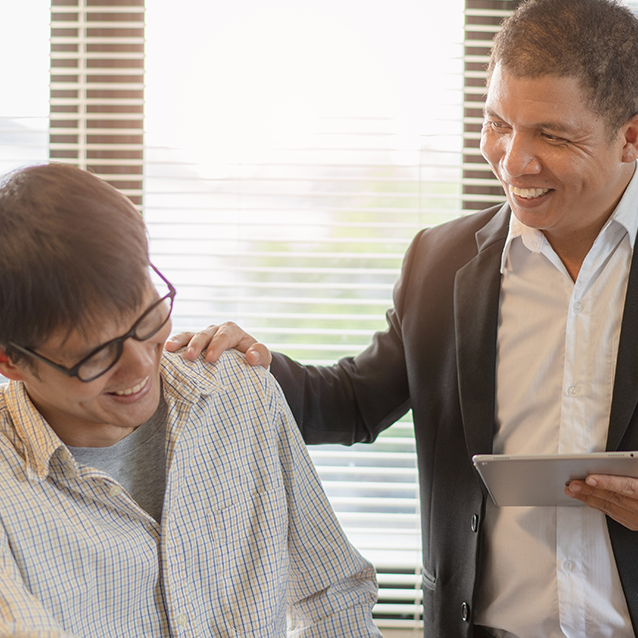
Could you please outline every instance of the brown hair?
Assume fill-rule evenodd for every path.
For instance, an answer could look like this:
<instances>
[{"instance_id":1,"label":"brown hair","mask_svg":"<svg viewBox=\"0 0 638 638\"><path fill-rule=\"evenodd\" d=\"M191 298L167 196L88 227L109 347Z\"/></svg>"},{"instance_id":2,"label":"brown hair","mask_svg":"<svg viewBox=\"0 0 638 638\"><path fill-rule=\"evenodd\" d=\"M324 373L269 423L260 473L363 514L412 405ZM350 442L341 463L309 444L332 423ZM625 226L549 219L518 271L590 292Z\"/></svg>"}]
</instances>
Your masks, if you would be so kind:
<instances>
[{"instance_id":1,"label":"brown hair","mask_svg":"<svg viewBox=\"0 0 638 638\"><path fill-rule=\"evenodd\" d=\"M488 83L495 66L499 63L511 74L521 77L539 77L545 75L557 75L577 78L588 97L590 108L607 120L609 131L613 134L638 111L638 20L627 7L614 0L529 0L521 5L503 22L502 29L495 37L488 69Z\"/></svg>"},{"instance_id":2,"label":"brown hair","mask_svg":"<svg viewBox=\"0 0 638 638\"><path fill-rule=\"evenodd\" d=\"M69 165L49 164L24 168L8 175L0 186L0 343L14 361L22 360L23 356L8 345L11 341L25 347L36 348L57 330L87 329L95 326L105 313L131 312L139 307L147 286L148 247L145 226L140 213L124 195L94 175Z\"/></svg>"}]
</instances>

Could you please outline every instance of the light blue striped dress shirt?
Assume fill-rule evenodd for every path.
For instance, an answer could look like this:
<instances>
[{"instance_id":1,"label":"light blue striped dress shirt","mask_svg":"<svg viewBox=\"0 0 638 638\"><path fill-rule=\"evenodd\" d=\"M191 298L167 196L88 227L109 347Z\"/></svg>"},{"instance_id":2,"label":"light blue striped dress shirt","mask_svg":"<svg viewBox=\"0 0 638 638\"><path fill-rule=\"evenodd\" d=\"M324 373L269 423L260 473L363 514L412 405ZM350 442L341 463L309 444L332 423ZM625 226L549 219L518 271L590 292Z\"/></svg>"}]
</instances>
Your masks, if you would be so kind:
<instances>
[{"instance_id":1,"label":"light blue striped dress shirt","mask_svg":"<svg viewBox=\"0 0 638 638\"><path fill-rule=\"evenodd\" d=\"M0 636L120 638L172 637L349 638L381 635L370 618L377 591L374 569L350 546L332 511L278 385L266 371L248 366L240 354L228 351L216 365L185 361L178 355L165 354L162 366L163 390L168 405L167 484L161 526L132 500L125 490L107 474L78 463L32 405L21 382L0 387Z\"/></svg>"}]
</instances>

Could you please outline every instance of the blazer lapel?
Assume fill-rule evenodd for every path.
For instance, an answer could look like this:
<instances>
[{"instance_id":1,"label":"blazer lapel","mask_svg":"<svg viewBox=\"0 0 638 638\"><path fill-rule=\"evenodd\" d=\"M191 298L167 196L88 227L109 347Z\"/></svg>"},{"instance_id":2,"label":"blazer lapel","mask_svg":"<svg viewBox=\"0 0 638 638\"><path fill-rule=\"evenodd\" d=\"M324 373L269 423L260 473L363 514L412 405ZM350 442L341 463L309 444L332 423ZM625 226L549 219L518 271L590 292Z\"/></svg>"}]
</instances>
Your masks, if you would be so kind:
<instances>
[{"instance_id":1,"label":"blazer lapel","mask_svg":"<svg viewBox=\"0 0 638 638\"><path fill-rule=\"evenodd\" d=\"M607 442L607 451L613 451L618 449L631 450L638 449L638 427L628 427L634 418L638 399L638 257L634 249L629 277L622 322ZM622 585L626 595L627 604L634 629L638 636L638 601L635 595L629 595L638 588L638 556L636 552L637 533L628 529L611 518L607 518L609 533Z\"/></svg>"},{"instance_id":2,"label":"blazer lapel","mask_svg":"<svg viewBox=\"0 0 638 638\"><path fill-rule=\"evenodd\" d=\"M607 450L612 451L619 447L638 403L638 251L634 250L629 276L620 337L607 443ZM631 433L633 440L625 442L633 449L637 449L638 443L638 431Z\"/></svg>"},{"instance_id":3,"label":"blazer lapel","mask_svg":"<svg viewBox=\"0 0 638 638\"><path fill-rule=\"evenodd\" d=\"M499 212L476 236L479 253L456 273L454 293L454 313L460 402L467 447L469 455L491 452L493 439L495 404L496 343L501 274L500 266L503 249L508 230L509 207L504 206Z\"/></svg>"}]
</instances>

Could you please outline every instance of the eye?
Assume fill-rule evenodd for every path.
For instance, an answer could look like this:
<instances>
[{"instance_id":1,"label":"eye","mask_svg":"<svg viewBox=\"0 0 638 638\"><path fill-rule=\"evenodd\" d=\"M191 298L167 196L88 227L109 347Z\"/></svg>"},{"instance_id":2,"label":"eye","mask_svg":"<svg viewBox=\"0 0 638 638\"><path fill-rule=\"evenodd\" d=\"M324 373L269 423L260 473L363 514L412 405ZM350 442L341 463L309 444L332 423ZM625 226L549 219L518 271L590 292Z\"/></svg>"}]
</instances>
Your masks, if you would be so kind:
<instances>
[{"instance_id":1,"label":"eye","mask_svg":"<svg viewBox=\"0 0 638 638\"><path fill-rule=\"evenodd\" d=\"M136 326L136 334L143 335L154 329L159 322L163 319L164 312L161 304L158 304L148 311L139 321Z\"/></svg>"},{"instance_id":2,"label":"eye","mask_svg":"<svg viewBox=\"0 0 638 638\"><path fill-rule=\"evenodd\" d=\"M497 121L489 120L484 120L482 129L487 130L492 130L498 133L505 132L509 127L505 123Z\"/></svg>"},{"instance_id":3,"label":"eye","mask_svg":"<svg viewBox=\"0 0 638 638\"><path fill-rule=\"evenodd\" d=\"M548 141L554 143L565 143L568 141L567 140L558 136L548 133L541 133L541 136Z\"/></svg>"},{"instance_id":4,"label":"eye","mask_svg":"<svg viewBox=\"0 0 638 638\"><path fill-rule=\"evenodd\" d=\"M84 362L82 367L86 370L98 369L105 366L117 356L118 346L119 345L111 343L94 353L89 359Z\"/></svg>"}]
</instances>

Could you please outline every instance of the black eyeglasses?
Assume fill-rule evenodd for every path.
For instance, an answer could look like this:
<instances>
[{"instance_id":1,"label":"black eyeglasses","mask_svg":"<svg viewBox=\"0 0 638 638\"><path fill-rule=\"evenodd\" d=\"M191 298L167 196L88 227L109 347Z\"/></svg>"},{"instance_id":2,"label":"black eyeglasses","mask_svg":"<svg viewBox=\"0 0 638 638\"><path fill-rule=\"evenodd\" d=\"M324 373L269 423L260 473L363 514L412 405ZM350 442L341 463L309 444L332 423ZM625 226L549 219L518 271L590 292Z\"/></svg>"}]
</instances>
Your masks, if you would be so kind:
<instances>
[{"instance_id":1,"label":"black eyeglasses","mask_svg":"<svg viewBox=\"0 0 638 638\"><path fill-rule=\"evenodd\" d=\"M69 377L77 377L80 381L89 382L104 374L114 366L122 355L124 342L130 338L140 341L147 340L157 333L169 320L172 310L176 290L168 280L151 264L151 267L167 286L169 290L167 294L156 301L147 309L126 334L111 340L95 349L74 366L69 368L56 363L30 349L12 343L8 344L17 350L49 365Z\"/></svg>"}]
</instances>

